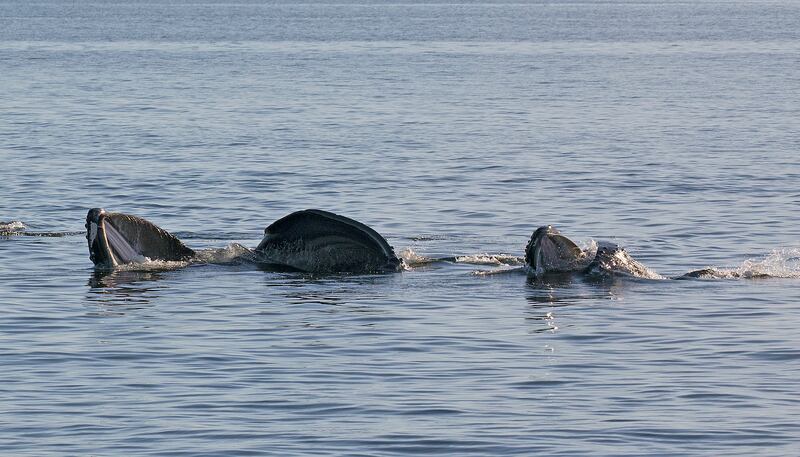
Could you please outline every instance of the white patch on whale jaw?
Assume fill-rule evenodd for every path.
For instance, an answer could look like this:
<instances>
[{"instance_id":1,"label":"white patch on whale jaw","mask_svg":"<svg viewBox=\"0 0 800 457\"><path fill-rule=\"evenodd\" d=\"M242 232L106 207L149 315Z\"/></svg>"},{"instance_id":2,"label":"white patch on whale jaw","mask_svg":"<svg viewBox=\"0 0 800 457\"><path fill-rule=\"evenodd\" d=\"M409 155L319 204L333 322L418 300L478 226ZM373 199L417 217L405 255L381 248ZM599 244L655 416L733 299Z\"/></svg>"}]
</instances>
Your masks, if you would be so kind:
<instances>
[{"instance_id":1,"label":"white patch on whale jaw","mask_svg":"<svg viewBox=\"0 0 800 457\"><path fill-rule=\"evenodd\" d=\"M113 251L113 255L119 264L140 263L148 263L150 259L144 256L134 248L122 234L114 228L112 224L105 222L104 226L106 237L109 247L109 249ZM95 224L92 224L93 228L96 228Z\"/></svg>"}]
</instances>

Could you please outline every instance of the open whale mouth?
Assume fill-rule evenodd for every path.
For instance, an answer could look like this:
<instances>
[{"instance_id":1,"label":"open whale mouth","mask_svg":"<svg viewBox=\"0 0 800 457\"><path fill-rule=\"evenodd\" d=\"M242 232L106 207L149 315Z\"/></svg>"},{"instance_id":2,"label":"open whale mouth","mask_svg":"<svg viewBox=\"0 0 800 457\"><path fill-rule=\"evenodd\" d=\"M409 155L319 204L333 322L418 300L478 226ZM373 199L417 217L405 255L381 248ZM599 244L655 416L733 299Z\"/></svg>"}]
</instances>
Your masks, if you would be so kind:
<instances>
[{"instance_id":1,"label":"open whale mouth","mask_svg":"<svg viewBox=\"0 0 800 457\"><path fill-rule=\"evenodd\" d=\"M130 264L140 264L152 261L185 261L195 256L195 252L187 247L174 236L146 220L135 216L119 213L109 213L101 208L94 208L88 212L86 220L87 239L90 253L90 258L98 269L113 269L121 265Z\"/></svg>"},{"instance_id":2,"label":"open whale mouth","mask_svg":"<svg viewBox=\"0 0 800 457\"><path fill-rule=\"evenodd\" d=\"M113 268L121 264L134 263L143 263L150 260L140 252L133 245L107 217L108 213L102 208L94 208L89 211L86 222L87 236L91 260L99 268Z\"/></svg>"},{"instance_id":3,"label":"open whale mouth","mask_svg":"<svg viewBox=\"0 0 800 457\"><path fill-rule=\"evenodd\" d=\"M571 240L563 235L555 228L549 225L538 228L532 235L526 249L526 263L536 275L551 271L564 272L574 271L586 266L588 258L587 253L579 247Z\"/></svg>"}]
</instances>

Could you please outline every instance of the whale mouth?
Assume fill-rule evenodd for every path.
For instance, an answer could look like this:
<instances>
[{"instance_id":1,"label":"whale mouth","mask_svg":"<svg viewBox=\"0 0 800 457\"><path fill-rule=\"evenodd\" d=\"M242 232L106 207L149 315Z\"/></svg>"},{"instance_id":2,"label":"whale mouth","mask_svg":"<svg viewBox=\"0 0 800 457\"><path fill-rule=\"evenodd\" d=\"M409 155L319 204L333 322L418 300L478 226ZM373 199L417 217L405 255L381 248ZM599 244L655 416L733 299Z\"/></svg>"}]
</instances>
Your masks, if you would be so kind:
<instances>
[{"instance_id":1,"label":"whale mouth","mask_svg":"<svg viewBox=\"0 0 800 457\"><path fill-rule=\"evenodd\" d=\"M108 218L108 214L103 208L94 208L89 211L86 222L87 238L90 254L90 260L99 268L107 268L112 269L122 264L147 262L149 259L136 249L133 243L126 238L113 224Z\"/></svg>"},{"instance_id":2,"label":"whale mouth","mask_svg":"<svg viewBox=\"0 0 800 457\"><path fill-rule=\"evenodd\" d=\"M549 225L538 228L532 235L526 249L526 263L535 275L539 275L549 272L562 272L575 271L585 267L590 261L588 253L581 249L571 240L563 235L555 228Z\"/></svg>"},{"instance_id":3,"label":"whale mouth","mask_svg":"<svg viewBox=\"0 0 800 457\"><path fill-rule=\"evenodd\" d=\"M150 222L138 217L121 213L110 213L101 208L94 208L88 211L86 222L87 238L90 254L90 258L98 269L113 269L121 265L132 264L142 264L157 261L186 261L194 257L196 253L185 245L173 235Z\"/></svg>"}]
</instances>

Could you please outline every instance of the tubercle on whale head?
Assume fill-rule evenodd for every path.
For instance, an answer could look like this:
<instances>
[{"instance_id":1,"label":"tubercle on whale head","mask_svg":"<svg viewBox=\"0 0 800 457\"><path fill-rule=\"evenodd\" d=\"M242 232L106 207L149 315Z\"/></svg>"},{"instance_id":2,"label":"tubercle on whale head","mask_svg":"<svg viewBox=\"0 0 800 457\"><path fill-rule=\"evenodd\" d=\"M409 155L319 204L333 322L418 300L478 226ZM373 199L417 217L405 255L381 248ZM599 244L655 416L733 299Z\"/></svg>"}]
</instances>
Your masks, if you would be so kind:
<instances>
[{"instance_id":1,"label":"tubercle on whale head","mask_svg":"<svg viewBox=\"0 0 800 457\"><path fill-rule=\"evenodd\" d=\"M102 218L107 214L104 208L93 208L88 211L86 220L88 225L90 222L99 223Z\"/></svg>"}]
</instances>

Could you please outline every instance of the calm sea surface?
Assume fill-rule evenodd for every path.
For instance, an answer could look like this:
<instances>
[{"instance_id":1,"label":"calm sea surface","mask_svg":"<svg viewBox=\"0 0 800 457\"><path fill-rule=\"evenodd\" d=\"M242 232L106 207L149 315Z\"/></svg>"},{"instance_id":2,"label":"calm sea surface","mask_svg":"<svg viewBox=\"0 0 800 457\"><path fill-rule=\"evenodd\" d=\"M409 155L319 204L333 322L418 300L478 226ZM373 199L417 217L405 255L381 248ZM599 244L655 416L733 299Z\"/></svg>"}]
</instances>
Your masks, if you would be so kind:
<instances>
[{"instance_id":1,"label":"calm sea surface","mask_svg":"<svg viewBox=\"0 0 800 457\"><path fill-rule=\"evenodd\" d=\"M321 3L269 2L66 1L0 1L0 221L23 221L28 233L55 232L61 236L0 236L0 455L577 455L800 455L800 3L784 2ZM199 265L172 271L125 271L105 276L95 275L82 232L86 211L95 206L140 215L173 232L195 249L257 244L266 225L296 209L321 208L349 216L376 228L403 256L463 256L458 263L441 263L389 275L325 276L266 272L249 265ZM762 278L672 281L626 279L534 281L497 263L498 254L521 256L532 230L549 223L581 242L608 240L625 245L633 256L666 277L711 265Z\"/></svg>"}]
</instances>

